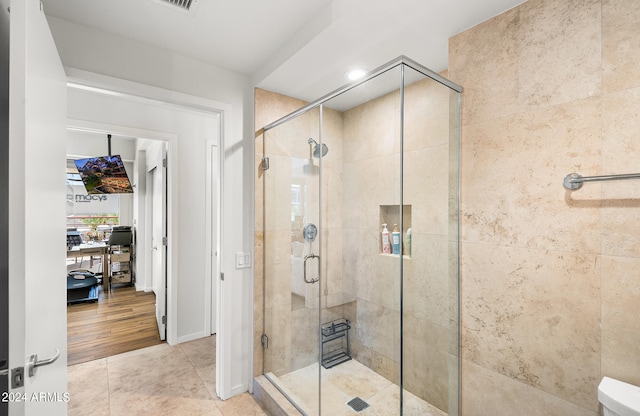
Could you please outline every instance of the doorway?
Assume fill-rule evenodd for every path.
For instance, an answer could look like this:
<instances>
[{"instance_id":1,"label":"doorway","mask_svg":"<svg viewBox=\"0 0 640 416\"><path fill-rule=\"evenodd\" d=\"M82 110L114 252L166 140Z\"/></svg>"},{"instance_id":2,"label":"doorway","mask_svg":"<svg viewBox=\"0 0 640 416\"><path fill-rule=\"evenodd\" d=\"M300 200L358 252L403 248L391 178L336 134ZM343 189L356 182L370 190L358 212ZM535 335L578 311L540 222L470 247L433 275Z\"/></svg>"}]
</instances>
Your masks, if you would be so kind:
<instances>
[{"instance_id":1,"label":"doorway","mask_svg":"<svg viewBox=\"0 0 640 416\"><path fill-rule=\"evenodd\" d=\"M206 194L211 188L205 185L211 175L220 177L224 154L218 150L219 159L212 163L207 156L207 142L212 141L217 148L221 147L222 131L229 134L227 125L222 122L222 112L211 111L212 106L203 107L201 99L198 106L184 105L190 101L184 98L177 104L171 96L152 99L158 91L152 88L146 96L144 86L137 84L132 88L128 82L80 73L83 82L73 77L78 74L71 71L69 84L69 127L75 129L98 132L108 131L154 142L166 142L168 154L167 175L167 286L166 341L172 345L211 335L211 309L218 307L211 293L213 284L219 287L219 267L212 258L216 253L220 259L220 233L213 233L213 224L220 224L220 202L213 209ZM151 245L142 247L146 240L138 232L136 259L138 268L144 265L150 269ZM138 187L146 177L147 171L138 170ZM144 215L139 215L136 227L141 227ZM133 209L141 213L144 206L140 205ZM136 91L138 95L132 95L121 91ZM151 281L145 286L151 288Z\"/></svg>"},{"instance_id":2,"label":"doorway","mask_svg":"<svg viewBox=\"0 0 640 416\"><path fill-rule=\"evenodd\" d=\"M72 365L155 345L166 340L166 253L167 193L166 176L167 141L160 139L142 139L130 136L120 126L103 126L104 130L72 128L67 131L68 170L67 197L68 204L67 225L75 229L86 250L100 248L105 251L105 255L68 258L69 269L87 269L102 276L103 283L96 286L95 298L73 302L67 306L68 364ZM104 154L107 150L103 140L109 136L109 154L117 154L123 162L127 177L133 185L134 194L87 194L84 185L79 178L74 182L77 170L73 160ZM121 241L123 232L130 237L130 244Z\"/></svg>"},{"instance_id":3,"label":"doorway","mask_svg":"<svg viewBox=\"0 0 640 416\"><path fill-rule=\"evenodd\" d=\"M166 281L166 340L171 345L210 335L213 319L212 312L217 306L212 288L219 285L219 260L221 235L213 230L220 224L220 189L215 191L215 198L208 197L211 187L206 185L211 176L218 178L223 167L219 160L210 161L207 147L210 142L219 149L223 127L221 114L178 104L172 104L125 93L113 94L111 87L86 89L72 80L69 84L69 129L125 135L149 144L139 149L146 151L144 156L137 154L136 187L152 187L147 182L147 172L154 164L141 162L157 154L150 146L154 143L165 143L168 156L166 172L167 212ZM136 264L139 288L152 290L151 279L145 283L140 276L148 276L151 268L152 246L139 231L136 235ZM145 204L141 198L133 209L137 214L135 228L143 228L149 216L144 214ZM222 159L223 155L218 151L216 156ZM178 275L190 277L178 279Z\"/></svg>"}]
</instances>

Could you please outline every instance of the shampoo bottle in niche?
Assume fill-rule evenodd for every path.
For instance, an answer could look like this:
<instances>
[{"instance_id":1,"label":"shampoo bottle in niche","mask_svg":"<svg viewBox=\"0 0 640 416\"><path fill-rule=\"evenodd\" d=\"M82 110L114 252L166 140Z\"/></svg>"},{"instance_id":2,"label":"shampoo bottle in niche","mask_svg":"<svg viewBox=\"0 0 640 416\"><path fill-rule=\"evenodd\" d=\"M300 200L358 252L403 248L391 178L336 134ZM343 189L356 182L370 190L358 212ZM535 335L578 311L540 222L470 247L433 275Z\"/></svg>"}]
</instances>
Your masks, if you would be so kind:
<instances>
[{"instance_id":1,"label":"shampoo bottle in niche","mask_svg":"<svg viewBox=\"0 0 640 416\"><path fill-rule=\"evenodd\" d=\"M411 249L412 240L411 242L412 236L412 228L408 228L406 235L406 248L408 256L411 257L412 255L412 247Z\"/></svg>"},{"instance_id":2,"label":"shampoo bottle in niche","mask_svg":"<svg viewBox=\"0 0 640 416\"><path fill-rule=\"evenodd\" d=\"M399 255L400 253L400 233L398 229L397 224L394 224L394 229L392 233L392 249L393 254Z\"/></svg>"},{"instance_id":3,"label":"shampoo bottle in niche","mask_svg":"<svg viewBox=\"0 0 640 416\"><path fill-rule=\"evenodd\" d=\"M382 252L385 254L391 254L392 251L391 246L390 238L386 223L385 223L381 225L383 226L382 234Z\"/></svg>"}]
</instances>

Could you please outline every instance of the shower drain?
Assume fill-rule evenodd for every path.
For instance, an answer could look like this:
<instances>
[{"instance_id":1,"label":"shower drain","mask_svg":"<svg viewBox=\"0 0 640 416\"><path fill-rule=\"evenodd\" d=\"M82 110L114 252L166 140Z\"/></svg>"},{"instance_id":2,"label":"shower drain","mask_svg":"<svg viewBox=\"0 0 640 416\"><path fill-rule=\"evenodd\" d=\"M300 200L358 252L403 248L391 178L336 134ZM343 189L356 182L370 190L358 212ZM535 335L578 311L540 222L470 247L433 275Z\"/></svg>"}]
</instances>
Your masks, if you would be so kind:
<instances>
[{"instance_id":1,"label":"shower drain","mask_svg":"<svg viewBox=\"0 0 640 416\"><path fill-rule=\"evenodd\" d=\"M349 406L357 412L359 412L369 407L369 404L365 402L365 401L358 397L355 397L346 404Z\"/></svg>"}]
</instances>

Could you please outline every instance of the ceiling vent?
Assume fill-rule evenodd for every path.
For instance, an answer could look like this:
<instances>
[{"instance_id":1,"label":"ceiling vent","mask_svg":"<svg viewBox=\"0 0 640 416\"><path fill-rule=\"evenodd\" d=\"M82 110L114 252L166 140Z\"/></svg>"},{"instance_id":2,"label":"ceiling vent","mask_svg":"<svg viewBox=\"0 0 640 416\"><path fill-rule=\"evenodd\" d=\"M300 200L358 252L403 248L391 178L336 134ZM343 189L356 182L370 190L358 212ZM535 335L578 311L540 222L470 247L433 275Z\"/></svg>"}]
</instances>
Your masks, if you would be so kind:
<instances>
[{"instance_id":1,"label":"ceiling vent","mask_svg":"<svg viewBox=\"0 0 640 416\"><path fill-rule=\"evenodd\" d=\"M198 4L199 0L156 0L156 2L170 7L175 10L179 10L190 14L194 14Z\"/></svg>"}]
</instances>

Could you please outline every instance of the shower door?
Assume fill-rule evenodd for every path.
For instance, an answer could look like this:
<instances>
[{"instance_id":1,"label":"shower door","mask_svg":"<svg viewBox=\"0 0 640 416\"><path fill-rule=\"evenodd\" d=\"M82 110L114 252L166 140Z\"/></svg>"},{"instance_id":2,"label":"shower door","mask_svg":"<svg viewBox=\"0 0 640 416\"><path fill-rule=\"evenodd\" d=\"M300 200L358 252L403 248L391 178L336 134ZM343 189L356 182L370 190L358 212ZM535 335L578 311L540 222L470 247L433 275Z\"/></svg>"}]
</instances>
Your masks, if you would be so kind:
<instances>
[{"instance_id":1,"label":"shower door","mask_svg":"<svg viewBox=\"0 0 640 416\"><path fill-rule=\"evenodd\" d=\"M319 203L320 165L324 147L320 139L320 109L315 109L264 133L264 156L268 159L263 162L264 187L265 306L264 373L304 414L318 414L319 396L318 340L320 279L322 254L320 232Z\"/></svg>"}]
</instances>

